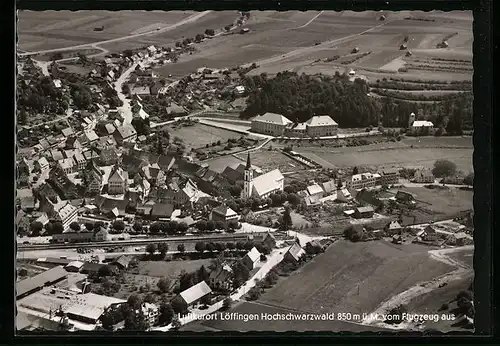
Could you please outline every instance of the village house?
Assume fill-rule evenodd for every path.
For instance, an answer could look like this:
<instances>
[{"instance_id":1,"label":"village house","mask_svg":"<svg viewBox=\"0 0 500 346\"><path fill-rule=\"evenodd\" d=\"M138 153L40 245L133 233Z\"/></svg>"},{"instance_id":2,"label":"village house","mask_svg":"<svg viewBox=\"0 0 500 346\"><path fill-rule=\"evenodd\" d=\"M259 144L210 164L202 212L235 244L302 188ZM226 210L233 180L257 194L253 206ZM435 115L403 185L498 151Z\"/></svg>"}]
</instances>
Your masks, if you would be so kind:
<instances>
[{"instance_id":1,"label":"village house","mask_svg":"<svg viewBox=\"0 0 500 346\"><path fill-rule=\"evenodd\" d=\"M99 122L96 127L96 130L99 136L106 136L111 135L114 133L116 129L114 125L111 121L107 121L105 122Z\"/></svg>"},{"instance_id":2,"label":"village house","mask_svg":"<svg viewBox=\"0 0 500 346\"><path fill-rule=\"evenodd\" d=\"M79 138L80 143L83 145L87 145L92 143L98 140L99 138L97 134L96 134L94 130L86 130Z\"/></svg>"},{"instance_id":3,"label":"village house","mask_svg":"<svg viewBox=\"0 0 500 346\"><path fill-rule=\"evenodd\" d=\"M61 131L62 135L67 138L68 137L72 136L73 134L74 136L74 132L72 128L70 127L68 127L62 130Z\"/></svg>"},{"instance_id":4,"label":"village house","mask_svg":"<svg viewBox=\"0 0 500 346\"><path fill-rule=\"evenodd\" d=\"M35 167L41 171L42 172L43 172L49 168L49 163L46 158L42 156L41 158L36 161L35 162Z\"/></svg>"},{"instance_id":5,"label":"village house","mask_svg":"<svg viewBox=\"0 0 500 346\"><path fill-rule=\"evenodd\" d=\"M115 138L117 143L121 145L125 142L130 142L135 141L137 137L137 133L133 126L129 125L124 125L122 126L117 128L117 129L113 134Z\"/></svg>"},{"instance_id":6,"label":"village house","mask_svg":"<svg viewBox=\"0 0 500 346\"><path fill-rule=\"evenodd\" d=\"M385 228L386 233L390 235L398 234L402 231L402 227L400 223L397 221L391 221Z\"/></svg>"},{"instance_id":7,"label":"village house","mask_svg":"<svg viewBox=\"0 0 500 346\"><path fill-rule=\"evenodd\" d=\"M115 149L111 147L112 148L102 149L99 157L99 161L101 165L106 166L114 165L118 163L119 159L118 155Z\"/></svg>"},{"instance_id":8,"label":"village house","mask_svg":"<svg viewBox=\"0 0 500 346\"><path fill-rule=\"evenodd\" d=\"M185 116L187 115L187 111L182 107L173 102L171 102L170 106L166 107L166 113L171 117L178 117Z\"/></svg>"},{"instance_id":9,"label":"village house","mask_svg":"<svg viewBox=\"0 0 500 346\"><path fill-rule=\"evenodd\" d=\"M231 279L233 275L232 268L227 264L223 263L218 265L215 269L210 272L209 277L209 285L214 289L230 289L231 285Z\"/></svg>"},{"instance_id":10,"label":"village house","mask_svg":"<svg viewBox=\"0 0 500 346\"><path fill-rule=\"evenodd\" d=\"M398 170L394 169L382 169L380 173L380 178L378 182L377 181L377 185L385 185L389 186L390 185L397 184L399 181L399 174Z\"/></svg>"},{"instance_id":11,"label":"village house","mask_svg":"<svg viewBox=\"0 0 500 346\"><path fill-rule=\"evenodd\" d=\"M463 185L464 183L465 174L459 173L452 176L450 176L443 178L441 182L445 184L459 185Z\"/></svg>"},{"instance_id":12,"label":"village house","mask_svg":"<svg viewBox=\"0 0 500 346\"><path fill-rule=\"evenodd\" d=\"M50 153L52 161L56 161L56 162L64 159L64 156L62 152L58 149L54 149L50 151Z\"/></svg>"},{"instance_id":13,"label":"village house","mask_svg":"<svg viewBox=\"0 0 500 346\"><path fill-rule=\"evenodd\" d=\"M62 159L56 162L58 163L58 164L65 174L70 174L74 172L75 172L75 163L73 159L68 158L66 159Z\"/></svg>"},{"instance_id":14,"label":"village house","mask_svg":"<svg viewBox=\"0 0 500 346\"><path fill-rule=\"evenodd\" d=\"M128 268L130 263L132 259L132 257L124 255L123 255L114 260L111 264L117 267L121 270L124 270Z\"/></svg>"},{"instance_id":15,"label":"village house","mask_svg":"<svg viewBox=\"0 0 500 346\"><path fill-rule=\"evenodd\" d=\"M99 155L95 149L91 148L90 149L83 152L83 154L86 160L88 161L93 160L97 160L99 159Z\"/></svg>"},{"instance_id":16,"label":"village house","mask_svg":"<svg viewBox=\"0 0 500 346\"><path fill-rule=\"evenodd\" d=\"M80 142L76 136L71 136L66 139L65 146L66 149L82 149L83 147L83 146Z\"/></svg>"},{"instance_id":17,"label":"village house","mask_svg":"<svg viewBox=\"0 0 500 346\"><path fill-rule=\"evenodd\" d=\"M347 180L346 184L349 189L353 189L357 190L367 188L375 187L377 183L377 182L380 178L380 174L364 173L360 173L362 174L357 174L352 176L351 179Z\"/></svg>"},{"instance_id":18,"label":"village house","mask_svg":"<svg viewBox=\"0 0 500 346\"><path fill-rule=\"evenodd\" d=\"M69 272L79 272L84 263L80 261L73 261L71 262L65 266L65 270Z\"/></svg>"},{"instance_id":19,"label":"village house","mask_svg":"<svg viewBox=\"0 0 500 346\"><path fill-rule=\"evenodd\" d=\"M417 169L419 170L415 171L414 178L413 176L412 182L419 183L434 183L435 179L434 175L430 169Z\"/></svg>"},{"instance_id":20,"label":"village house","mask_svg":"<svg viewBox=\"0 0 500 346\"><path fill-rule=\"evenodd\" d=\"M294 243L285 254L282 261L295 264L297 265L301 258L305 253L305 252L299 244L295 243Z\"/></svg>"},{"instance_id":21,"label":"village house","mask_svg":"<svg viewBox=\"0 0 500 346\"><path fill-rule=\"evenodd\" d=\"M412 122L410 129L411 132L417 134L423 131L432 131L434 128L434 124L431 122L429 121L419 120Z\"/></svg>"},{"instance_id":22,"label":"village house","mask_svg":"<svg viewBox=\"0 0 500 346\"><path fill-rule=\"evenodd\" d=\"M43 212L46 212L50 219L55 221L59 221L62 223L64 230L69 229L69 225L77 220L78 217L77 208L72 205L69 201L63 201L57 197L53 199L49 198L40 203L40 206Z\"/></svg>"},{"instance_id":23,"label":"village house","mask_svg":"<svg viewBox=\"0 0 500 346\"><path fill-rule=\"evenodd\" d=\"M225 222L235 220L239 220L240 215L235 212L235 211L228 207L224 205L222 205L218 207L213 209L210 216L210 220L217 221L223 221Z\"/></svg>"},{"instance_id":24,"label":"village house","mask_svg":"<svg viewBox=\"0 0 500 346\"><path fill-rule=\"evenodd\" d=\"M152 220L169 220L171 217L174 210L174 206L171 204L155 203L157 204L154 204L151 210L151 214L150 215Z\"/></svg>"},{"instance_id":25,"label":"village house","mask_svg":"<svg viewBox=\"0 0 500 346\"><path fill-rule=\"evenodd\" d=\"M243 263L250 271L256 268L257 264L260 262L260 258L261 254L254 246L243 258L242 261Z\"/></svg>"},{"instance_id":26,"label":"village house","mask_svg":"<svg viewBox=\"0 0 500 346\"><path fill-rule=\"evenodd\" d=\"M139 87L134 87L130 89L130 91L129 95L132 96L147 96L151 95L150 88L147 86L137 86Z\"/></svg>"},{"instance_id":27,"label":"village house","mask_svg":"<svg viewBox=\"0 0 500 346\"><path fill-rule=\"evenodd\" d=\"M314 183L314 184L307 187L306 190L309 196L313 197L320 198L324 196L324 191L321 187L321 186L316 183Z\"/></svg>"},{"instance_id":28,"label":"village house","mask_svg":"<svg viewBox=\"0 0 500 346\"><path fill-rule=\"evenodd\" d=\"M109 136L104 136L99 138L99 139L95 144L95 145L98 150L102 150L116 147L117 143L113 136L111 135L107 135Z\"/></svg>"},{"instance_id":29,"label":"village house","mask_svg":"<svg viewBox=\"0 0 500 346\"><path fill-rule=\"evenodd\" d=\"M365 207L360 207L356 208L354 213L354 217L359 219L362 218L369 218L373 217L374 213L374 211L373 207L369 206L363 206Z\"/></svg>"},{"instance_id":30,"label":"village house","mask_svg":"<svg viewBox=\"0 0 500 346\"><path fill-rule=\"evenodd\" d=\"M109 176L108 183L108 193L111 195L120 195L124 194L128 185L128 172L123 170L122 168L117 165L115 165L112 169Z\"/></svg>"},{"instance_id":31,"label":"village house","mask_svg":"<svg viewBox=\"0 0 500 346\"><path fill-rule=\"evenodd\" d=\"M98 194L101 190L102 186L103 174L99 168L96 164L94 160L90 160L87 164L85 171L86 175L86 191L90 194Z\"/></svg>"},{"instance_id":32,"label":"village house","mask_svg":"<svg viewBox=\"0 0 500 346\"><path fill-rule=\"evenodd\" d=\"M76 152L75 150L73 157L77 171L81 171L84 170L87 164L87 162L82 152L78 150Z\"/></svg>"},{"instance_id":33,"label":"village house","mask_svg":"<svg viewBox=\"0 0 500 346\"><path fill-rule=\"evenodd\" d=\"M160 313L160 308L156 305L154 303L150 303L144 302L141 307L142 313L146 320L149 326L153 326L154 325L159 321Z\"/></svg>"},{"instance_id":34,"label":"village house","mask_svg":"<svg viewBox=\"0 0 500 346\"><path fill-rule=\"evenodd\" d=\"M203 281L181 292L179 295L182 300L188 307L192 307L196 305L200 300L206 296L211 294L212 291L205 281Z\"/></svg>"},{"instance_id":35,"label":"village house","mask_svg":"<svg viewBox=\"0 0 500 346\"><path fill-rule=\"evenodd\" d=\"M264 237L263 241L264 245L265 245L270 249L272 249L276 247L276 240L274 236L270 233L268 232L266 236Z\"/></svg>"}]
</instances>

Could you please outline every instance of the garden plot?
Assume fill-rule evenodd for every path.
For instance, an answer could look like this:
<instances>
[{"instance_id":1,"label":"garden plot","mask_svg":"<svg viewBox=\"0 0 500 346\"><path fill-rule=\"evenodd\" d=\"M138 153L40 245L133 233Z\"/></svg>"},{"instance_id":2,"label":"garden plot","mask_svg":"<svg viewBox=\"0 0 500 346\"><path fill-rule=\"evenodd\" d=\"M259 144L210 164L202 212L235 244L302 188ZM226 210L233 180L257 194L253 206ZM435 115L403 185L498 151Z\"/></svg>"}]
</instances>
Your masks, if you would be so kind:
<instances>
[{"instance_id":1,"label":"garden plot","mask_svg":"<svg viewBox=\"0 0 500 346\"><path fill-rule=\"evenodd\" d=\"M182 139L186 145L188 145L194 148L200 148L218 141L225 142L231 138L238 139L241 135L239 133L209 126L201 124L196 124L192 126L186 126L175 128L169 127L169 133L172 138L178 137Z\"/></svg>"}]
</instances>

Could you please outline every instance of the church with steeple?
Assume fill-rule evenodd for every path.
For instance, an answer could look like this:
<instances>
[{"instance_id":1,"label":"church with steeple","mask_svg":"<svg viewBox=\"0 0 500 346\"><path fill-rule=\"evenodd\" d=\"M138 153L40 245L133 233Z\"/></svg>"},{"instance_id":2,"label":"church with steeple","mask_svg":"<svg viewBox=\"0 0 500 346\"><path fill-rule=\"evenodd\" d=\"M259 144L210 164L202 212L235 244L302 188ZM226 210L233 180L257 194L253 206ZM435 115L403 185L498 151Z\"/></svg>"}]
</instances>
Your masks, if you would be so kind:
<instances>
[{"instance_id":1,"label":"church with steeple","mask_svg":"<svg viewBox=\"0 0 500 346\"><path fill-rule=\"evenodd\" d=\"M284 178L279 169L276 169L255 177L251 162L250 153L247 153L247 160L244 173L244 185L240 197L244 199L253 197L262 198L266 198L271 194L284 190Z\"/></svg>"}]
</instances>

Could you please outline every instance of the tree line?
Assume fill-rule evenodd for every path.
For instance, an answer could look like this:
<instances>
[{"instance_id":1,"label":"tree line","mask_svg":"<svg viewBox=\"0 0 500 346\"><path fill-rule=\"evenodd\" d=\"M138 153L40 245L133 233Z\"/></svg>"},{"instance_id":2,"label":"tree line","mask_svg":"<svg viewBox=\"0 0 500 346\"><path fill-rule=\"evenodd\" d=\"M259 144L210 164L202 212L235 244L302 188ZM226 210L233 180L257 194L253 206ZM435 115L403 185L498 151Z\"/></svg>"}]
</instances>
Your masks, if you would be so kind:
<instances>
[{"instance_id":1,"label":"tree line","mask_svg":"<svg viewBox=\"0 0 500 346\"><path fill-rule=\"evenodd\" d=\"M413 112L419 116L433 122L437 128L441 127L451 134L458 134L462 131L472 127L472 92L468 91L452 97L440 97L440 102L414 102L386 97L377 98L368 96L369 86L364 80L357 79L352 83L345 74L336 73L334 76L297 74L293 72L280 72L273 78L268 78L266 74L254 76L244 76L243 83L249 93L247 107L241 114L241 118L250 118L268 112L273 112L282 114L295 122L305 122L315 114L320 115L329 115L343 128L377 126L381 123L384 127L408 127L409 114ZM447 83L465 88L466 82ZM392 83L403 82L397 79L392 79ZM432 85L437 83L429 81Z\"/></svg>"}]
</instances>

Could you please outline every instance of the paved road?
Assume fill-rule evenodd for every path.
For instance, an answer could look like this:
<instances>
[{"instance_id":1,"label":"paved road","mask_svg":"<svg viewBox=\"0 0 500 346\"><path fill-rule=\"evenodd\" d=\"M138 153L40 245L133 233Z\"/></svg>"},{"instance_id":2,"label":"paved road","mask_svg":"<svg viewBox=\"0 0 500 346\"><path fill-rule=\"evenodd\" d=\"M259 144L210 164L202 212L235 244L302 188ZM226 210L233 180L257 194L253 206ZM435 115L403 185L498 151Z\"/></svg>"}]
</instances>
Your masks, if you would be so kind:
<instances>
[{"instance_id":1,"label":"paved road","mask_svg":"<svg viewBox=\"0 0 500 346\"><path fill-rule=\"evenodd\" d=\"M197 13L181 21L167 27L157 30L152 30L142 33L124 36L118 38L101 41L85 44L71 46L67 47L45 50L36 51L32 52L26 52L18 53L19 56L25 56L55 52L80 49L87 48L97 48L97 45L112 43L139 37L153 34L157 34L172 30L182 25L194 22L199 19L211 12L212 11L205 11L203 12Z\"/></svg>"}]
</instances>

